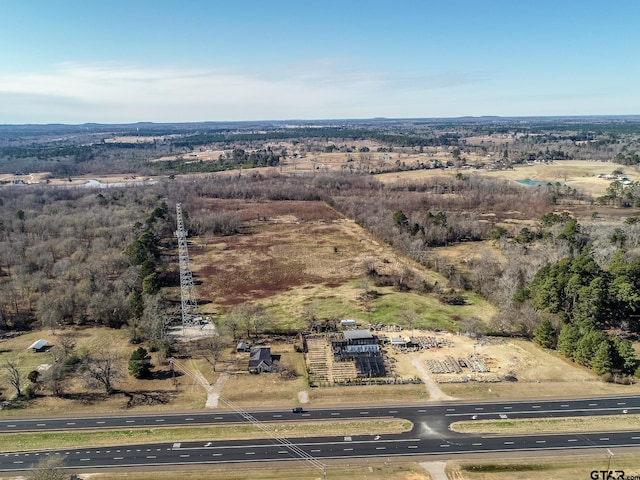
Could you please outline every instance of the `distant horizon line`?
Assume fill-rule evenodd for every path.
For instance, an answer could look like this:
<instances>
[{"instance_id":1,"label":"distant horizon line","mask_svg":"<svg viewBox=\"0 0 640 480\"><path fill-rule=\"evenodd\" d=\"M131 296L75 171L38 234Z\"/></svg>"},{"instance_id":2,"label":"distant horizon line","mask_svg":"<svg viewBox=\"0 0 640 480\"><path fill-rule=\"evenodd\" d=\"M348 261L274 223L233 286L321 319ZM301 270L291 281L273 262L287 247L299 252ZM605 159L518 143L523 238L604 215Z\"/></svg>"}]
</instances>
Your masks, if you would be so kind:
<instances>
[{"instance_id":1,"label":"distant horizon line","mask_svg":"<svg viewBox=\"0 0 640 480\"><path fill-rule=\"evenodd\" d=\"M65 126L69 127L96 126L126 126L149 125L183 125L206 124L233 124L272 123L276 124L299 123L311 124L316 123L339 122L411 121L454 121L475 120L479 121L486 120L530 120L583 119L635 119L640 120L640 113L636 114L596 114L574 115L515 115L511 116L491 115L476 116L472 115L449 117L367 117L311 119L297 118L286 119L226 120L160 121L112 122L98 122L90 121L79 123L52 122L44 123L0 123L0 127L28 127Z\"/></svg>"}]
</instances>

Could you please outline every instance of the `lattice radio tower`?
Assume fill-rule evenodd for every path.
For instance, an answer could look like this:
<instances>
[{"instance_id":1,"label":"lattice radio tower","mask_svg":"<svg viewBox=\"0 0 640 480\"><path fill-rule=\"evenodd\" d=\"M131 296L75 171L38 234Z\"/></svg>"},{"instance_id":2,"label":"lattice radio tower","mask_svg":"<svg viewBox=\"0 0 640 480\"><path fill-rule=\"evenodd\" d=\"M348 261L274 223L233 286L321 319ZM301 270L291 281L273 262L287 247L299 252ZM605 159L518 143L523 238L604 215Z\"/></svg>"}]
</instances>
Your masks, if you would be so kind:
<instances>
[{"instance_id":1,"label":"lattice radio tower","mask_svg":"<svg viewBox=\"0 0 640 480\"><path fill-rule=\"evenodd\" d=\"M195 325L198 316L197 309L197 304L194 293L194 287L192 273L190 266L187 241L187 233L184 226L181 203L176 203L177 225L177 230L175 233L178 240L180 273L181 300L183 329L186 327Z\"/></svg>"}]
</instances>

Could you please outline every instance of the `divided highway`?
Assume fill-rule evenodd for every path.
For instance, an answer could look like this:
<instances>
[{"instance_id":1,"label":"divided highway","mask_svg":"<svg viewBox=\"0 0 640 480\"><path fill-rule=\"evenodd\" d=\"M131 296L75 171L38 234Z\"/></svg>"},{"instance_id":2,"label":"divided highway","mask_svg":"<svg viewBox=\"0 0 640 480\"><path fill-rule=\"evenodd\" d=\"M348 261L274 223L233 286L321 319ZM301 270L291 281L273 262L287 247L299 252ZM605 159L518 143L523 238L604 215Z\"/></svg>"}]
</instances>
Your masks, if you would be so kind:
<instances>
[{"instance_id":1,"label":"divided highway","mask_svg":"<svg viewBox=\"0 0 640 480\"><path fill-rule=\"evenodd\" d=\"M315 458L380 457L462 453L509 452L523 450L548 449L606 448L640 446L640 432L620 432L588 434L539 435L505 437L458 434L449 430L450 424L457 421L478 419L541 418L569 416L628 414L640 414L640 397L621 397L537 401L429 404L421 406L314 409L299 414L289 411L259 411L250 413L261 422L297 420L342 419L385 417L403 418L413 422L414 428L408 433L397 435L307 438L290 440L292 444ZM64 455L67 466L80 468L113 467L284 460L300 459L290 449L273 439L261 440L201 442L183 442L99 448L69 449L47 452L13 453L0 453L0 471L17 471L26 469L43 457L49 455ZM218 412L200 413L77 418L29 419L0 420L0 433L32 431L66 431L76 429L125 428L233 423L245 421L239 414Z\"/></svg>"}]
</instances>

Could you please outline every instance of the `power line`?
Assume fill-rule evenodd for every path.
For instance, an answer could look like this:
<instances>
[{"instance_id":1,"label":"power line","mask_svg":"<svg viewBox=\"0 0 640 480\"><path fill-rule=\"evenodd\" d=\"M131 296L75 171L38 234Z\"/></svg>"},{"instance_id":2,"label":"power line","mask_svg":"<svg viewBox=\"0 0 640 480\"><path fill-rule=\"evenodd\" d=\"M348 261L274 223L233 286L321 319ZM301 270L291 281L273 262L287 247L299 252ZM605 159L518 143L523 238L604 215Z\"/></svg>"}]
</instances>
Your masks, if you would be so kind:
<instances>
[{"instance_id":1,"label":"power line","mask_svg":"<svg viewBox=\"0 0 640 480\"><path fill-rule=\"evenodd\" d=\"M283 446L288 449L296 456L321 471L324 478L326 475L326 465L287 439L278 435L268 424L261 422L248 412L243 409L230 400L220 395L218 399L224 403L240 416L250 423L269 435L273 439ZM212 393L213 389L209 383L200 372L193 373L186 365L174 358L170 358L171 365L176 367L192 379L201 384L208 393Z\"/></svg>"}]
</instances>

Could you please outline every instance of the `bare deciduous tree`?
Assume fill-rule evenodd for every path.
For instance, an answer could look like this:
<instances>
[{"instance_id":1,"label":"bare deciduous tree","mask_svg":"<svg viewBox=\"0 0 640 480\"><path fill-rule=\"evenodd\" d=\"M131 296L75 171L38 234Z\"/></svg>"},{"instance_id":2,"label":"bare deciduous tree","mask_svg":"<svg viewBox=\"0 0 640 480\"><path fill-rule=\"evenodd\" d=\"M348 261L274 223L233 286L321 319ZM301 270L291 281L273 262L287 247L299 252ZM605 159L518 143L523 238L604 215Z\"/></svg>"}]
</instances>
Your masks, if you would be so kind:
<instances>
[{"instance_id":1,"label":"bare deciduous tree","mask_svg":"<svg viewBox=\"0 0 640 480\"><path fill-rule=\"evenodd\" d=\"M115 391L114 383L118 381L123 375L122 359L118 357L113 350L103 349L96 353L86 357L84 361L84 367L85 377L90 384L96 384L102 386L107 394L110 395Z\"/></svg>"},{"instance_id":2,"label":"bare deciduous tree","mask_svg":"<svg viewBox=\"0 0 640 480\"><path fill-rule=\"evenodd\" d=\"M22 377L18 368L15 362L11 361L6 361L4 366L6 371L6 376L7 380L11 386L15 389L18 397L22 395Z\"/></svg>"},{"instance_id":3,"label":"bare deciduous tree","mask_svg":"<svg viewBox=\"0 0 640 480\"><path fill-rule=\"evenodd\" d=\"M34 469L26 476L26 480L64 480L68 478L66 473L64 472L65 458L61 455L50 455L52 456L45 457L36 464Z\"/></svg>"},{"instance_id":4,"label":"bare deciduous tree","mask_svg":"<svg viewBox=\"0 0 640 480\"><path fill-rule=\"evenodd\" d=\"M212 366L214 373L216 370L216 365L219 361L224 351L229 345L229 338L226 337L216 332L214 332L203 341L203 344L212 359L210 362Z\"/></svg>"},{"instance_id":5,"label":"bare deciduous tree","mask_svg":"<svg viewBox=\"0 0 640 480\"><path fill-rule=\"evenodd\" d=\"M76 345L75 340L75 334L71 332L64 332L59 334L57 338L60 348L62 351L64 359L68 358L72 355Z\"/></svg>"}]
</instances>

